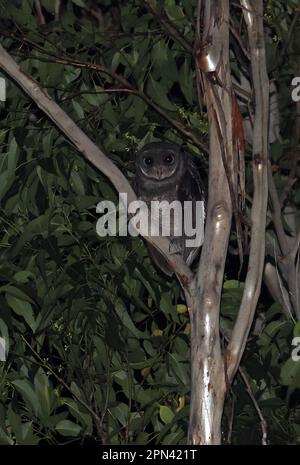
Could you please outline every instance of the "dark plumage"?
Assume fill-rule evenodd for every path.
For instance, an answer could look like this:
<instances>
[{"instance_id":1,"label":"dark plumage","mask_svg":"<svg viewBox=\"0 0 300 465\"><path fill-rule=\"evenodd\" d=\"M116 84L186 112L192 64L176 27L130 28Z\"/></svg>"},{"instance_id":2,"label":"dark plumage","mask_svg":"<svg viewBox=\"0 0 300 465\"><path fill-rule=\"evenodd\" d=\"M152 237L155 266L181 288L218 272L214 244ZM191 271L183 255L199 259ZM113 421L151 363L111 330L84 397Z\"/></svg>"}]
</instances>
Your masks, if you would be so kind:
<instances>
[{"instance_id":1,"label":"dark plumage","mask_svg":"<svg viewBox=\"0 0 300 465\"><path fill-rule=\"evenodd\" d=\"M166 142L155 142L146 145L137 153L136 160L136 174L134 184L134 188L139 199L144 201L149 205L152 200L156 200L161 201L165 200L170 203L177 199L181 204L185 201L192 201L193 208L192 209L193 227L195 227L196 209L196 201L205 200L205 191L204 186L199 174L199 169L194 162L192 156L185 152L178 146L174 144ZM171 245L170 253L180 253L188 265L191 265L199 251L200 247L186 247L186 240L187 236L183 232L181 236L177 237L172 234L172 228L177 220L171 217L171 231L170 235ZM171 275L172 273L166 261L153 246L148 246L153 259L159 268L166 274ZM159 224L161 225L162 218L160 215Z\"/></svg>"}]
</instances>

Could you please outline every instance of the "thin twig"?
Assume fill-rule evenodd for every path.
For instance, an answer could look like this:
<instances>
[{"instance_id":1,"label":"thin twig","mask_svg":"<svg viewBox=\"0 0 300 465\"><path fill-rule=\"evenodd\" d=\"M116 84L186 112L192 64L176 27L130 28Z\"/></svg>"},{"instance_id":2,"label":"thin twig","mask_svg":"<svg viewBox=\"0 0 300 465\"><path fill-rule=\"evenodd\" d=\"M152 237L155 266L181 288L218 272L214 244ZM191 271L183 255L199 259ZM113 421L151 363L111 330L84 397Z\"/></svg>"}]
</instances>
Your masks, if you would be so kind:
<instances>
[{"instance_id":1,"label":"thin twig","mask_svg":"<svg viewBox=\"0 0 300 465\"><path fill-rule=\"evenodd\" d=\"M158 20L163 26L165 30L167 30L171 37L175 40L187 51L191 53L193 49L191 44L189 42L185 37L181 35L177 28L173 25L169 19L161 15L152 7L148 1L144 0L142 0L142 2L146 7Z\"/></svg>"},{"instance_id":2,"label":"thin twig","mask_svg":"<svg viewBox=\"0 0 300 465\"><path fill-rule=\"evenodd\" d=\"M43 25L46 24L45 18L43 13L41 5L40 0L34 0L34 5L36 10L37 16L37 20L39 25Z\"/></svg>"},{"instance_id":3,"label":"thin twig","mask_svg":"<svg viewBox=\"0 0 300 465\"><path fill-rule=\"evenodd\" d=\"M59 21L60 19L61 0L55 0L54 9L55 14L54 18L55 16L55 21Z\"/></svg>"},{"instance_id":4,"label":"thin twig","mask_svg":"<svg viewBox=\"0 0 300 465\"><path fill-rule=\"evenodd\" d=\"M150 98L146 94L135 87L127 80L123 76L104 66L99 64L84 62L66 57L60 57L53 53L47 52L40 46L27 38L23 37L21 41L28 43L39 50L44 54L52 57L53 59L37 57L41 61L70 65L79 68L86 69L99 72L109 76L123 86L123 90L125 88L139 97L174 127L183 135L192 141L203 153L208 154L209 152L207 146L202 143L198 136L179 121L172 117Z\"/></svg>"},{"instance_id":5,"label":"thin twig","mask_svg":"<svg viewBox=\"0 0 300 465\"><path fill-rule=\"evenodd\" d=\"M262 434L262 445L266 445L268 444L267 439L267 423L257 402L251 388L250 384L244 371L241 367L239 367L239 371L242 378L246 386L247 391L252 401L256 411L259 417L261 426Z\"/></svg>"},{"instance_id":6,"label":"thin twig","mask_svg":"<svg viewBox=\"0 0 300 465\"><path fill-rule=\"evenodd\" d=\"M62 378L58 375L56 373L52 368L51 366L46 363L43 359L33 348L27 341L23 335L21 335L21 338L30 350L39 361L41 365L42 366L51 372L52 375L56 378L59 383L63 385L82 406L86 408L87 411L91 414L94 419L95 420L99 422L100 421L100 417L96 414L86 402L80 398Z\"/></svg>"}]
</instances>

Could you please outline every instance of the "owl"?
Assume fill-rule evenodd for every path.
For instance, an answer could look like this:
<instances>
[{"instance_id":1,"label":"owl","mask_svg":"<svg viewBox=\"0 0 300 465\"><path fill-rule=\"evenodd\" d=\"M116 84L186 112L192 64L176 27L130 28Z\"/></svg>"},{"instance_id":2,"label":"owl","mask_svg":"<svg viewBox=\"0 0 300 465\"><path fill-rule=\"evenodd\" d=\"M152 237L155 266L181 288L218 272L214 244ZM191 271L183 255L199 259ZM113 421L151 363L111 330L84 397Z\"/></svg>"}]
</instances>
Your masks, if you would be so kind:
<instances>
[{"instance_id":1,"label":"owl","mask_svg":"<svg viewBox=\"0 0 300 465\"><path fill-rule=\"evenodd\" d=\"M166 201L170 204L174 201L180 202L181 207L185 208L184 201L189 201L189 213L194 229L198 223L196 221L197 215L203 215L204 222L205 200L205 187L199 173L199 169L194 162L193 157L180 148L178 145L166 142L155 142L146 145L137 153L135 162L136 168L135 178L133 186L136 192L138 199L143 200L150 208L154 201ZM190 234L187 238L184 225L178 223L183 221L184 215L176 215L176 212L171 211L170 220L170 253L180 254L189 267L191 266L199 251L202 243L195 246L187 246L187 239L191 239ZM173 273L164 257L152 246L148 245L149 252L156 265L166 274L170 276ZM158 222L160 229L163 221L164 213L159 211L156 219ZM199 202L196 204L197 201L203 201L204 210L199 211ZM180 236L175 232L180 230ZM186 212L183 208L182 213Z\"/></svg>"}]
</instances>

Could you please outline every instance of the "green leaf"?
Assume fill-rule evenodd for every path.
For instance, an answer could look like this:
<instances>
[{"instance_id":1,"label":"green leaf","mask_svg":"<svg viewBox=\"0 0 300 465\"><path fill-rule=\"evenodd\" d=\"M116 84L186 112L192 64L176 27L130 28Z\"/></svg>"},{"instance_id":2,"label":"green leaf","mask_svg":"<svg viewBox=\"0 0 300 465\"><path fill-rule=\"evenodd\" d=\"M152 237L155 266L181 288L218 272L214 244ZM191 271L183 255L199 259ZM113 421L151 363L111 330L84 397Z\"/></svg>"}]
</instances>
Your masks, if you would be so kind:
<instances>
[{"instance_id":1,"label":"green leaf","mask_svg":"<svg viewBox=\"0 0 300 465\"><path fill-rule=\"evenodd\" d=\"M176 307L177 311L179 314L183 314L187 312L187 306L183 304L178 304Z\"/></svg>"},{"instance_id":2,"label":"green leaf","mask_svg":"<svg viewBox=\"0 0 300 465\"><path fill-rule=\"evenodd\" d=\"M152 98L156 104L162 107L167 110L175 112L177 110L174 106L170 101L167 96L167 93L166 88L162 83L162 82L155 81L151 75L149 77L148 83L148 87L147 89L149 94Z\"/></svg>"},{"instance_id":3,"label":"green leaf","mask_svg":"<svg viewBox=\"0 0 300 465\"><path fill-rule=\"evenodd\" d=\"M114 407L113 407L110 409L113 416L114 417L118 420L120 424L124 426L127 423L128 419L128 405L125 404L120 402L119 404Z\"/></svg>"},{"instance_id":4,"label":"green leaf","mask_svg":"<svg viewBox=\"0 0 300 465\"><path fill-rule=\"evenodd\" d=\"M65 398L64 400L64 404L68 406L71 414L81 423L82 427L84 430L85 434L90 435L92 434L93 427L93 423L92 419L91 414L86 411L84 408L85 412L82 411L83 407L78 403L80 402L74 401L75 400Z\"/></svg>"},{"instance_id":5,"label":"green leaf","mask_svg":"<svg viewBox=\"0 0 300 465\"><path fill-rule=\"evenodd\" d=\"M281 376L282 382L283 384L288 386L300 388L300 361L294 361L290 357L284 365L281 370Z\"/></svg>"},{"instance_id":6,"label":"green leaf","mask_svg":"<svg viewBox=\"0 0 300 465\"><path fill-rule=\"evenodd\" d=\"M81 427L73 422L69 420L62 420L56 425L55 429L63 436L69 437L69 436L73 437L77 437L81 431Z\"/></svg>"},{"instance_id":7,"label":"green leaf","mask_svg":"<svg viewBox=\"0 0 300 465\"><path fill-rule=\"evenodd\" d=\"M29 281L29 277L30 278L34 279L34 276L32 272L27 270L23 270L25 271L20 271L16 273L15 273L14 277L15 281L16 281L23 284L23 283L27 283Z\"/></svg>"},{"instance_id":8,"label":"green leaf","mask_svg":"<svg viewBox=\"0 0 300 465\"><path fill-rule=\"evenodd\" d=\"M16 173L16 168L18 157L18 148L17 143L15 138L13 137L11 140L8 150L8 153L3 156L0 165L0 169L3 173L0 173L0 199L5 195L10 188L14 181ZM5 164L7 165L5 170Z\"/></svg>"},{"instance_id":9,"label":"green leaf","mask_svg":"<svg viewBox=\"0 0 300 465\"><path fill-rule=\"evenodd\" d=\"M27 405L35 414L37 416L40 409L36 396L31 383L27 380L25 379L23 380L16 380L12 382L12 383L20 394L22 395Z\"/></svg>"},{"instance_id":10,"label":"green leaf","mask_svg":"<svg viewBox=\"0 0 300 465\"><path fill-rule=\"evenodd\" d=\"M300 321L299 321L295 324L293 332L294 337L299 337L300 335Z\"/></svg>"},{"instance_id":11,"label":"green leaf","mask_svg":"<svg viewBox=\"0 0 300 465\"><path fill-rule=\"evenodd\" d=\"M161 405L163 406L160 406L160 410L159 410L161 421L162 419L163 423L167 424L171 423L174 417L175 416L173 412L169 407L165 406Z\"/></svg>"},{"instance_id":12,"label":"green leaf","mask_svg":"<svg viewBox=\"0 0 300 465\"><path fill-rule=\"evenodd\" d=\"M40 407L40 416L44 423L46 423L50 414L52 410L52 397L51 388L48 377L44 371L40 367L34 378L34 384L36 396L38 400Z\"/></svg>"},{"instance_id":13,"label":"green leaf","mask_svg":"<svg viewBox=\"0 0 300 465\"><path fill-rule=\"evenodd\" d=\"M132 320L129 315L127 310L125 306L121 301L117 302L115 306L115 310L121 322L121 324L125 326L134 336L138 338L143 337L143 333L136 328Z\"/></svg>"},{"instance_id":14,"label":"green leaf","mask_svg":"<svg viewBox=\"0 0 300 465\"><path fill-rule=\"evenodd\" d=\"M180 69L179 74L179 79L181 91L182 91L188 103L191 104L193 103L194 90L193 83L193 78L190 63L186 58L184 62L184 63Z\"/></svg>"},{"instance_id":15,"label":"green leaf","mask_svg":"<svg viewBox=\"0 0 300 465\"><path fill-rule=\"evenodd\" d=\"M11 403L8 408L7 414L10 427L11 427L16 438L16 440L19 444L22 440L22 424L21 417L14 412L12 408Z\"/></svg>"},{"instance_id":16,"label":"green leaf","mask_svg":"<svg viewBox=\"0 0 300 465\"><path fill-rule=\"evenodd\" d=\"M85 116L84 112L81 106L74 100L72 102L75 112L76 116L78 120L84 120Z\"/></svg>"},{"instance_id":17,"label":"green leaf","mask_svg":"<svg viewBox=\"0 0 300 465\"><path fill-rule=\"evenodd\" d=\"M29 302L23 301L7 293L6 296L6 300L9 305L14 311L16 313L20 316L22 316L28 325L29 325L33 332L36 330L35 321L33 310L31 305Z\"/></svg>"},{"instance_id":18,"label":"green leaf","mask_svg":"<svg viewBox=\"0 0 300 465\"><path fill-rule=\"evenodd\" d=\"M72 0L72 2L76 5L80 7L86 8L86 5L84 1L82 0Z\"/></svg>"},{"instance_id":19,"label":"green leaf","mask_svg":"<svg viewBox=\"0 0 300 465\"><path fill-rule=\"evenodd\" d=\"M178 5L176 5L174 0L166 0L165 3L165 10L167 14L167 15L172 22L175 22L177 29L182 23L184 19L185 21L185 16L183 12L181 7Z\"/></svg>"},{"instance_id":20,"label":"green leaf","mask_svg":"<svg viewBox=\"0 0 300 465\"><path fill-rule=\"evenodd\" d=\"M14 440L9 435L4 432L3 428L0 427L0 445L12 445L14 444Z\"/></svg>"},{"instance_id":21,"label":"green leaf","mask_svg":"<svg viewBox=\"0 0 300 465\"><path fill-rule=\"evenodd\" d=\"M6 291L6 294L10 295L19 299L20 300L32 303L34 303L34 301L25 293L20 289L14 286L6 285L8 286L2 286L0 289L0 291Z\"/></svg>"}]
</instances>

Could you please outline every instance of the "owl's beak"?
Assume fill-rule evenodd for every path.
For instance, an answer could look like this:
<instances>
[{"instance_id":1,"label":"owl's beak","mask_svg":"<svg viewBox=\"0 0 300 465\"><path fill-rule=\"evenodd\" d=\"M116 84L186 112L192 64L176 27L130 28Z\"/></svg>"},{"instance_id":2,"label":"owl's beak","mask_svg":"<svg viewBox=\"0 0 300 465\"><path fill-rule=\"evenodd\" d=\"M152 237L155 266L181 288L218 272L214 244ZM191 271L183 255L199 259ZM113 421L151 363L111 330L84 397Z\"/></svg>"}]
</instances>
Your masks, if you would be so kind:
<instances>
[{"instance_id":1,"label":"owl's beak","mask_svg":"<svg viewBox=\"0 0 300 465\"><path fill-rule=\"evenodd\" d=\"M163 171L162 167L157 167L156 172L156 177L157 179L161 179L163 176Z\"/></svg>"}]
</instances>

